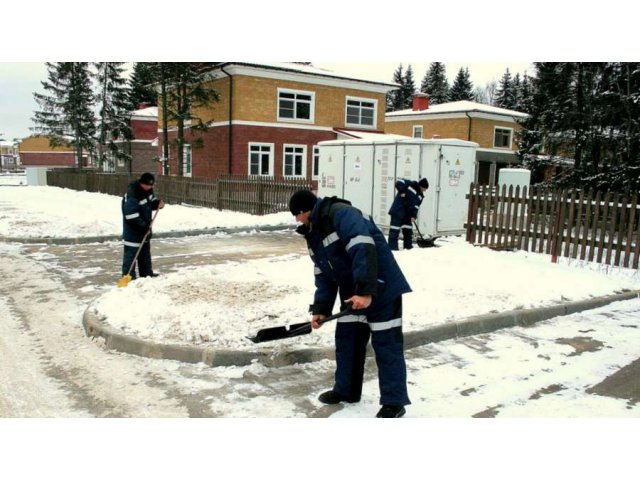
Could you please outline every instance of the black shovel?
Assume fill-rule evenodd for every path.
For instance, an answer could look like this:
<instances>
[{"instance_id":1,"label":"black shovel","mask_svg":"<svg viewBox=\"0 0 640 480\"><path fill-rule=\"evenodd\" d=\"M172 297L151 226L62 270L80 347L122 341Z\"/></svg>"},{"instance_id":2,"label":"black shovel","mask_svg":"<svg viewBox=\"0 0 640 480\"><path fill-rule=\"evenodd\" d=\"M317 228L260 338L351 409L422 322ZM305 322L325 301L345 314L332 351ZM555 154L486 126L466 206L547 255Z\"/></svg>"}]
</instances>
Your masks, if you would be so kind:
<instances>
[{"instance_id":1,"label":"black shovel","mask_svg":"<svg viewBox=\"0 0 640 480\"><path fill-rule=\"evenodd\" d=\"M440 236L431 237L427 239L423 237L418 227L416 222L415 221L413 222L415 226L419 236L416 241L417 245L421 248L425 248L436 247L435 242Z\"/></svg>"},{"instance_id":2,"label":"black shovel","mask_svg":"<svg viewBox=\"0 0 640 480\"><path fill-rule=\"evenodd\" d=\"M259 330L254 337L245 337L255 343L260 343L270 341L283 339L308 334L312 332L311 321L308 322L293 324L289 326L284 326L272 327ZM344 310L317 322L322 325L327 322L352 313L352 309L350 305Z\"/></svg>"}]
</instances>

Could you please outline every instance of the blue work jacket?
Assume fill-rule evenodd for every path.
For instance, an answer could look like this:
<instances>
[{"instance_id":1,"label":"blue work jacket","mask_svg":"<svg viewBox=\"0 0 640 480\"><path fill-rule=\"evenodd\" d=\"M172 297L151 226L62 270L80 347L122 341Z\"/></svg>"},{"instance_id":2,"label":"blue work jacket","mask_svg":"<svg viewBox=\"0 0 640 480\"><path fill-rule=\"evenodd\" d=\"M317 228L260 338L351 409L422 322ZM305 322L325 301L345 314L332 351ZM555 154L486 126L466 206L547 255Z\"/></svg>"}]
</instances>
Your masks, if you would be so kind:
<instances>
[{"instance_id":1,"label":"blue work jacket","mask_svg":"<svg viewBox=\"0 0 640 480\"><path fill-rule=\"evenodd\" d=\"M418 182L400 178L395 185L397 193L391 206L388 212L392 217L396 217L404 221L413 218L417 218L419 208L423 200L424 196Z\"/></svg>"},{"instance_id":2,"label":"blue work jacket","mask_svg":"<svg viewBox=\"0 0 640 480\"><path fill-rule=\"evenodd\" d=\"M123 218L123 239L126 246L139 246L150 227L153 213L152 212L158 208L160 200L154 194L153 189L146 191L141 187L137 179L129 184L127 192L122 199L121 206ZM151 239L151 232L147 238Z\"/></svg>"},{"instance_id":3,"label":"blue work jacket","mask_svg":"<svg viewBox=\"0 0 640 480\"><path fill-rule=\"evenodd\" d=\"M354 295L372 295L372 304L368 309L362 310L363 314L386 305L405 293L411 292L411 288L398 265L382 233L370 217L351 205L348 201L334 197L319 199L310 215L310 228L302 224L297 231L305 236L314 267L316 292L310 310L314 314L331 315L338 291L342 302Z\"/></svg>"}]
</instances>

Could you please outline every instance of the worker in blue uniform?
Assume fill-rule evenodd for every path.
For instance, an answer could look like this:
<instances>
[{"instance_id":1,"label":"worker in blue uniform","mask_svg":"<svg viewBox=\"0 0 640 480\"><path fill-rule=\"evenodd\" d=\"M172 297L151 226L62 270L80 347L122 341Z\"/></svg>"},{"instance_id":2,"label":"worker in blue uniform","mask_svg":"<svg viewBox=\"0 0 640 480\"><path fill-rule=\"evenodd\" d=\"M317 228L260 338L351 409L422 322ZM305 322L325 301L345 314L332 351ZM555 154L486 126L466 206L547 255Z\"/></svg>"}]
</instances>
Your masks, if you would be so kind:
<instances>
[{"instance_id":1,"label":"worker in blue uniform","mask_svg":"<svg viewBox=\"0 0 640 480\"><path fill-rule=\"evenodd\" d=\"M152 173L146 172L141 175L139 179L131 182L128 186L127 193L122 197L121 208L123 220L123 243L124 247L122 267L123 276L129 273L133 279L137 278L135 265L132 267L136 254L139 250L136 262L140 277L154 277L158 275L153 272L150 245L152 235L151 228L153 211L164 208L164 201L156 196L153 189L155 178Z\"/></svg>"},{"instance_id":2,"label":"worker in blue uniform","mask_svg":"<svg viewBox=\"0 0 640 480\"><path fill-rule=\"evenodd\" d=\"M395 186L397 193L391 206L388 212L391 217L388 241L389 245L392 250L399 250L398 244L400 232L402 232L404 249L411 249L413 246L413 223L417 218L419 208L424 198L424 194L429 186L427 179L423 178L418 181L413 181L401 178L397 180Z\"/></svg>"},{"instance_id":3,"label":"worker in blue uniform","mask_svg":"<svg viewBox=\"0 0 640 480\"><path fill-rule=\"evenodd\" d=\"M318 399L325 404L336 404L340 402L358 402L361 398L367 343L371 340L378 369L381 408L376 416L380 418L398 418L405 414L405 406L410 404L407 388L402 327L402 295L412 291L395 259L382 233L370 217L354 207L348 201L335 197L318 199L310 190L300 190L290 198L290 210L300 224L297 231L305 237L314 266L315 286L314 303L310 306L312 328L320 328L319 321L330 315L339 292L342 310L350 303L353 313L338 319L335 332L336 360L335 382L333 388L321 394Z\"/></svg>"}]
</instances>

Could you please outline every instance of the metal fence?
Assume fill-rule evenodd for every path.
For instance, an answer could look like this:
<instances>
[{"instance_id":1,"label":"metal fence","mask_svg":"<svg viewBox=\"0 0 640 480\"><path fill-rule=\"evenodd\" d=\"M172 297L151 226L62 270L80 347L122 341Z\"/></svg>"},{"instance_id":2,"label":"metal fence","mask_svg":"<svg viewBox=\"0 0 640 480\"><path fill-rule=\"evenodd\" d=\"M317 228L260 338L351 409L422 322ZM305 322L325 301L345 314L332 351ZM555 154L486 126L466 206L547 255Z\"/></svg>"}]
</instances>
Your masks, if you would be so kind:
<instances>
[{"instance_id":1,"label":"metal fence","mask_svg":"<svg viewBox=\"0 0 640 480\"><path fill-rule=\"evenodd\" d=\"M469 203L466 231L466 238L468 242L496 249L518 249L552 255L553 262L558 256L638 269L640 257L640 212L637 195L628 196L612 193L572 190L553 190L504 185L500 188L472 184L468 195Z\"/></svg>"},{"instance_id":2,"label":"metal fence","mask_svg":"<svg viewBox=\"0 0 640 480\"><path fill-rule=\"evenodd\" d=\"M287 211L289 198L296 191L302 189L311 189L311 183L305 179L292 179L268 177L252 177L227 175L214 179L165 176L157 175L154 189L155 193L168 204L186 204L241 212L260 215ZM60 169L47 171L47 185L83 191L96 192L120 196L126 192L128 184L140 176L131 175Z\"/></svg>"}]
</instances>

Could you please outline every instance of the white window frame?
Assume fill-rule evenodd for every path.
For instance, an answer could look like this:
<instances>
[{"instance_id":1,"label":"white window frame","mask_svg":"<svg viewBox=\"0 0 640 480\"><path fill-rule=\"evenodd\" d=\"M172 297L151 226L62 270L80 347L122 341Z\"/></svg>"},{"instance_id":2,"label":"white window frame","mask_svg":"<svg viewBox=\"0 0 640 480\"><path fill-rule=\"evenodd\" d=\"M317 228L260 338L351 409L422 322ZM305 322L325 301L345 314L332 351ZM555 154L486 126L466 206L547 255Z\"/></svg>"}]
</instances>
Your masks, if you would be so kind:
<instances>
[{"instance_id":1,"label":"white window frame","mask_svg":"<svg viewBox=\"0 0 640 480\"><path fill-rule=\"evenodd\" d=\"M347 96L345 100L345 126L351 126L361 128L370 128L374 129L377 128L377 124L378 100L369 98ZM373 124L369 125L361 123L353 123L348 120L349 101L359 102L362 103L364 102L373 104ZM362 110L362 105L360 105L360 109ZM359 117L362 118L361 112ZM363 108L369 108L368 106Z\"/></svg>"},{"instance_id":2,"label":"white window frame","mask_svg":"<svg viewBox=\"0 0 640 480\"><path fill-rule=\"evenodd\" d=\"M315 123L315 92L282 88L277 88L277 117L278 121L285 122L308 123ZM292 118L280 116L280 110L281 94L284 93L296 95L307 95L311 97L309 104L309 118L297 118L296 113L296 106L298 102L303 103L308 103L304 100L293 99L294 105L293 111L294 117Z\"/></svg>"},{"instance_id":3,"label":"white window frame","mask_svg":"<svg viewBox=\"0 0 640 480\"><path fill-rule=\"evenodd\" d=\"M514 129L509 127L499 126L494 126L493 146L494 148L507 149L511 150L512 149L513 141L513 133ZM498 130L508 131L509 133L509 137L508 146L496 145L496 135Z\"/></svg>"},{"instance_id":4,"label":"white window frame","mask_svg":"<svg viewBox=\"0 0 640 480\"><path fill-rule=\"evenodd\" d=\"M413 128L413 135L412 133L413 138L423 138L424 134L424 129L422 125L414 125ZM416 134L419 132L419 135Z\"/></svg>"},{"instance_id":5,"label":"white window frame","mask_svg":"<svg viewBox=\"0 0 640 480\"><path fill-rule=\"evenodd\" d=\"M283 144L282 173L284 178L307 178L307 146L298 144ZM301 163L301 174L286 174L287 158L288 155L292 155L294 159L293 167L295 171L295 166L296 162L294 158L298 157ZM297 152L291 150L302 150Z\"/></svg>"},{"instance_id":6,"label":"white window frame","mask_svg":"<svg viewBox=\"0 0 640 480\"><path fill-rule=\"evenodd\" d=\"M183 163L182 167L184 172L182 172L184 177L192 177L193 169L193 157L192 159L193 151L191 144L183 144Z\"/></svg>"},{"instance_id":7,"label":"white window frame","mask_svg":"<svg viewBox=\"0 0 640 480\"><path fill-rule=\"evenodd\" d=\"M275 144L270 143L248 142L248 161L247 170L249 176L267 176L274 177L274 160ZM251 167L252 147L259 148L259 155L267 154L269 163L268 173L251 173ZM260 160L257 167L260 168Z\"/></svg>"},{"instance_id":8,"label":"white window frame","mask_svg":"<svg viewBox=\"0 0 640 480\"><path fill-rule=\"evenodd\" d=\"M319 146L315 145L316 146L313 146L312 169L312 179L316 181L319 177L319 167L320 153Z\"/></svg>"}]
</instances>

